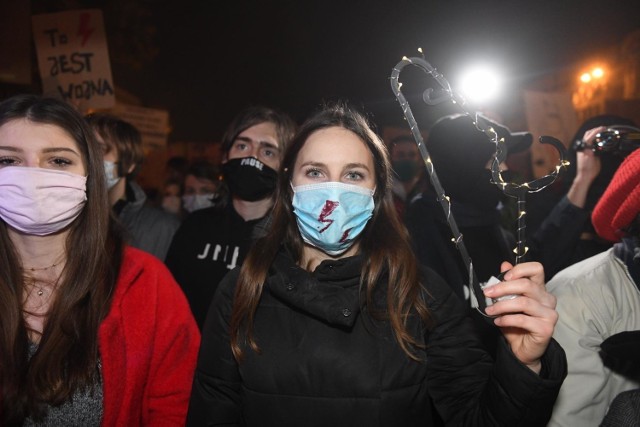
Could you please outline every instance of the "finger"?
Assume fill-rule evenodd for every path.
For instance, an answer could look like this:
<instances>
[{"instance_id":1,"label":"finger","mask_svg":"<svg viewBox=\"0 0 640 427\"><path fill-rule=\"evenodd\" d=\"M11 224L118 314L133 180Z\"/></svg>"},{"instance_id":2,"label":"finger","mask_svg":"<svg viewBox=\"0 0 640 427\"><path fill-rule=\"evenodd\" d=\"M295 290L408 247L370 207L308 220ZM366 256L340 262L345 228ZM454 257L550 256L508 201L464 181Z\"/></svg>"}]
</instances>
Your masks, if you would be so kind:
<instances>
[{"instance_id":1,"label":"finger","mask_svg":"<svg viewBox=\"0 0 640 427\"><path fill-rule=\"evenodd\" d=\"M588 142L592 142L593 141L589 141L594 138L597 134L607 129L605 128L607 127L601 126L599 127L590 129L586 131L583 137L583 140Z\"/></svg>"},{"instance_id":2,"label":"finger","mask_svg":"<svg viewBox=\"0 0 640 427\"><path fill-rule=\"evenodd\" d=\"M539 292L532 295L531 293L521 294L513 298L499 300L486 309L488 315L499 316L516 313L521 313L532 316L543 316L549 310L555 311L557 301L555 296L547 292ZM510 293L504 295L517 295L515 290L509 290Z\"/></svg>"},{"instance_id":3,"label":"finger","mask_svg":"<svg viewBox=\"0 0 640 427\"><path fill-rule=\"evenodd\" d=\"M500 272L503 273L513 268L513 265L510 263L506 261L503 261L501 264L500 268Z\"/></svg>"},{"instance_id":4,"label":"finger","mask_svg":"<svg viewBox=\"0 0 640 427\"><path fill-rule=\"evenodd\" d=\"M543 282L536 283L526 278L502 282L493 286L484 289L486 297L494 299L497 299L511 295L522 296L530 298L549 308L555 308L557 301L555 296L547 291ZM504 299L507 301L510 299L506 298Z\"/></svg>"},{"instance_id":5,"label":"finger","mask_svg":"<svg viewBox=\"0 0 640 427\"><path fill-rule=\"evenodd\" d=\"M557 312L554 308L546 306L533 299L525 297L519 297L511 300L503 300L491 306L494 315L498 318L504 318L508 319L500 322L502 326L518 326L517 322L523 322L525 317L533 320L545 322L553 326L556 324L559 316ZM519 317L519 320L512 320L513 316Z\"/></svg>"},{"instance_id":6,"label":"finger","mask_svg":"<svg viewBox=\"0 0 640 427\"><path fill-rule=\"evenodd\" d=\"M495 324L502 329L505 329L504 333L509 333L511 328L516 328L520 331L526 331L532 336L541 338L547 341L553 334L558 317L557 311L542 307L541 316L531 316L520 313L505 314L494 319Z\"/></svg>"},{"instance_id":7,"label":"finger","mask_svg":"<svg viewBox=\"0 0 640 427\"><path fill-rule=\"evenodd\" d=\"M506 281L513 280L525 277L529 277L532 280L538 282L538 281L543 282L544 280L544 270L541 263L535 262L525 262L517 265L510 269L510 271L505 274L504 279Z\"/></svg>"}]
</instances>

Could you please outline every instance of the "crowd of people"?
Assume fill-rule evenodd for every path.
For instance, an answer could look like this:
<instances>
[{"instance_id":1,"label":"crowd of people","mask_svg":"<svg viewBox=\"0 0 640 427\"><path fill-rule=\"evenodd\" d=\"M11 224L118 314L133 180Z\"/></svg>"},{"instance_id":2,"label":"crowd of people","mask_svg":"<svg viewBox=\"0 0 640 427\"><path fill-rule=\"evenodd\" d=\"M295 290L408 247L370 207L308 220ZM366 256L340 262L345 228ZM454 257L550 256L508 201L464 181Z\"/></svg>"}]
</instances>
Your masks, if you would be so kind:
<instances>
[{"instance_id":1,"label":"crowd of people","mask_svg":"<svg viewBox=\"0 0 640 427\"><path fill-rule=\"evenodd\" d=\"M0 426L78 425L300 426L353 425L380 426L447 425L614 426L637 425L640 415L640 215L640 131L630 119L611 115L592 117L579 128L568 150L572 166L562 177L563 194L539 205L543 220L529 231L527 260L515 264L513 228L508 227L509 200L493 182L490 170L496 146L465 114L443 117L430 128L424 142L448 198L450 212L443 211L424 160L410 135L383 142L365 115L345 102L326 104L299 125L280 110L256 105L238 112L222 138L220 165L204 160L174 162L175 173L167 174L159 203L152 203L135 179L144 160L140 131L112 114L96 112L85 116L61 100L20 94L0 103ZM474 303L467 270L451 236L446 214L455 216L488 305L481 314ZM509 155L529 149L533 136L481 117L504 140ZM504 177L512 180L506 164L500 165Z\"/></svg>"}]
</instances>

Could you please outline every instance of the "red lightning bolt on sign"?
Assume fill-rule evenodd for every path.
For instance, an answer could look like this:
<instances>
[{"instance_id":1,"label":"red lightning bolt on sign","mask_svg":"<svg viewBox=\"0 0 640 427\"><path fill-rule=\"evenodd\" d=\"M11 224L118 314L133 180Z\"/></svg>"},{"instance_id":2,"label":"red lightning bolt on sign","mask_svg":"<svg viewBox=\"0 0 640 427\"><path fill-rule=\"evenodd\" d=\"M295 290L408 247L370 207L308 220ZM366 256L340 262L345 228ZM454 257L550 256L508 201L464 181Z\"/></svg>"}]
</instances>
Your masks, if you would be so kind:
<instances>
[{"instance_id":1,"label":"red lightning bolt on sign","mask_svg":"<svg viewBox=\"0 0 640 427\"><path fill-rule=\"evenodd\" d=\"M94 31L95 29L90 27L89 20L90 22L91 14L89 13L82 13L80 16L80 20L77 35L82 36L82 40L81 47L85 45L88 39Z\"/></svg>"}]
</instances>

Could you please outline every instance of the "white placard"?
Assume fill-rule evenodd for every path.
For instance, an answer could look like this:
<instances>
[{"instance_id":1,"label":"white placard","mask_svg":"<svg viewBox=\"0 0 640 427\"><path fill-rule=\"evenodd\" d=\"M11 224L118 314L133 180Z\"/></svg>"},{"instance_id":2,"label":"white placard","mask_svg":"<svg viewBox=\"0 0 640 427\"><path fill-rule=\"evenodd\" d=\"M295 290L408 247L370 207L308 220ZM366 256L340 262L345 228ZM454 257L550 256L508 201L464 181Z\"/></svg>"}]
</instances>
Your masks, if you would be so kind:
<instances>
[{"instance_id":1,"label":"white placard","mask_svg":"<svg viewBox=\"0 0 640 427\"><path fill-rule=\"evenodd\" d=\"M37 52L39 69L43 85L43 94L63 99L75 106L83 113L92 108L111 108L115 103L114 89L103 22L102 11L95 9L90 9L38 15L32 17L34 39Z\"/></svg>"}]
</instances>

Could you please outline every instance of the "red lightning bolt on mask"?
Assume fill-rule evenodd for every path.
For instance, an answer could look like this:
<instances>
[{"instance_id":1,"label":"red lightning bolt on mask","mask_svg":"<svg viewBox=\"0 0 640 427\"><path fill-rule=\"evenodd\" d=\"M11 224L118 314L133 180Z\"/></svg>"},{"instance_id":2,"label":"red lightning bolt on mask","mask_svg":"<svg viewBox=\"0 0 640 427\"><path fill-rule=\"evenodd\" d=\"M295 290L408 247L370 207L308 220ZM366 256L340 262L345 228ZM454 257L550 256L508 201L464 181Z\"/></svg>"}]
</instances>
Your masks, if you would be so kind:
<instances>
[{"instance_id":1,"label":"red lightning bolt on mask","mask_svg":"<svg viewBox=\"0 0 640 427\"><path fill-rule=\"evenodd\" d=\"M328 224L318 232L322 233L329 227L333 224L334 220L333 219L329 219L326 217L330 216L339 205L339 202L327 200L317 220L324 223Z\"/></svg>"},{"instance_id":2,"label":"red lightning bolt on mask","mask_svg":"<svg viewBox=\"0 0 640 427\"><path fill-rule=\"evenodd\" d=\"M373 197L374 190L360 186L338 182L322 182L293 187L292 207L302 239L307 243L331 255L339 255L348 249L363 230L372 216L375 205Z\"/></svg>"}]
</instances>

